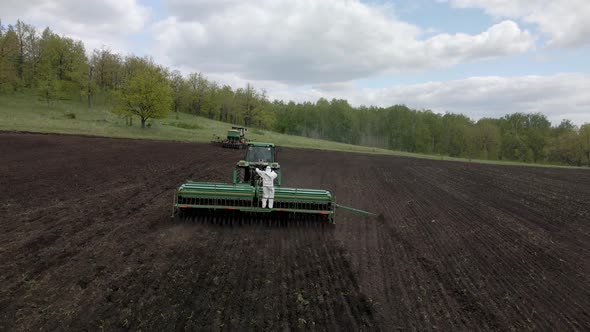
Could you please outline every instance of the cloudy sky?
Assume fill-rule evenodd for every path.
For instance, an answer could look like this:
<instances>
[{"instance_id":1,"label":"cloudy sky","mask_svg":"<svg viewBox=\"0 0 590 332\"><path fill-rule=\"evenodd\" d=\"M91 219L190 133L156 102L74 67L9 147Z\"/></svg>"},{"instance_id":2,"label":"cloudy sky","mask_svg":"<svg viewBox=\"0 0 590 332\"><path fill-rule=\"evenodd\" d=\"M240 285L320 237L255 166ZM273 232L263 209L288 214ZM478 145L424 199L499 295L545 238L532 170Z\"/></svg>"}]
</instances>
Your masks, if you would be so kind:
<instances>
[{"instance_id":1,"label":"cloudy sky","mask_svg":"<svg viewBox=\"0 0 590 332\"><path fill-rule=\"evenodd\" d=\"M544 112L555 125L565 117L580 125L590 120L590 0L240 0L107 0L92 2L73 0L0 0L0 18L6 24L15 22L17 17L40 28L49 26L56 32L84 41L88 49L106 47L119 52L153 56L156 61L184 73L203 72L211 79L236 87L251 83L266 90L270 98L299 101L338 98L345 98L355 106L405 104L413 108L465 114L473 118L498 117L510 112Z\"/></svg>"}]
</instances>

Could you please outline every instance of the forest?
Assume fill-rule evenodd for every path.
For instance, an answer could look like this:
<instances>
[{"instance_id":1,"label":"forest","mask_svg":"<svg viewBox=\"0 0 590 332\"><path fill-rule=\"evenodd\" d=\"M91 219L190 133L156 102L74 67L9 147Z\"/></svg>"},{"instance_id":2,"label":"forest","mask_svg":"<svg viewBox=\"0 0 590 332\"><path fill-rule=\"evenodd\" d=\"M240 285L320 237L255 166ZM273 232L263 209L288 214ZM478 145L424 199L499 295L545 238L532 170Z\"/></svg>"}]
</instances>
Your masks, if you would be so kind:
<instances>
[{"instance_id":1,"label":"forest","mask_svg":"<svg viewBox=\"0 0 590 332\"><path fill-rule=\"evenodd\" d=\"M474 159L516 161L532 163L590 166L590 123L578 126L566 119L554 126L542 113L524 113L517 110L506 110L506 115L500 118L483 118L475 121L464 115L451 113L439 114L430 110L417 110L393 100L390 107L352 106L347 100L338 99L301 102L270 100L265 91L248 84L242 88L221 85L198 72L186 75L157 64L152 58L118 54L105 47L88 51L81 41L56 34L49 27L41 31L19 20L13 25L4 26L0 20L0 94L27 94L44 102L51 108L65 100L78 101L90 109L96 105L112 105L113 111L129 118L138 117L143 128L149 120L167 116L169 112L184 112L216 120L289 134L400 151Z\"/></svg>"}]
</instances>

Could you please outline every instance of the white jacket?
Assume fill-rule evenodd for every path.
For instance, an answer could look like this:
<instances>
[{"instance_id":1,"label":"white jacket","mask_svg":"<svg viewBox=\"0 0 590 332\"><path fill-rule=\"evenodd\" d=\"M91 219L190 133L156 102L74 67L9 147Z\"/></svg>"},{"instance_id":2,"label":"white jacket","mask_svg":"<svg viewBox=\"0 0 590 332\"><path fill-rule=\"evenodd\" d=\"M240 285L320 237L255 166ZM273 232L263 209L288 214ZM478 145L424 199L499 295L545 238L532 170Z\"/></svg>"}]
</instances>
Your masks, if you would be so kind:
<instances>
[{"instance_id":1,"label":"white jacket","mask_svg":"<svg viewBox=\"0 0 590 332\"><path fill-rule=\"evenodd\" d=\"M277 177L277 173L273 171L270 169L267 171L262 171L256 168L256 171L263 180L263 186L268 187L273 187L274 183L273 183L275 178Z\"/></svg>"}]
</instances>

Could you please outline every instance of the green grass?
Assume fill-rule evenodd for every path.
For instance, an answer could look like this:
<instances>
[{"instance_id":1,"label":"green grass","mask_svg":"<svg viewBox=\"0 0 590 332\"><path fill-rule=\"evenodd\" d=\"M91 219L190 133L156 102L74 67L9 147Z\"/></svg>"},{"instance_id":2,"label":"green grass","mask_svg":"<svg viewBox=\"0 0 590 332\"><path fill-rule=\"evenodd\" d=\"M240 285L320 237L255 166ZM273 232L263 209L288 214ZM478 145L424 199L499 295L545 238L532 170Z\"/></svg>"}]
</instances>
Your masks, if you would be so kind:
<instances>
[{"instance_id":1,"label":"green grass","mask_svg":"<svg viewBox=\"0 0 590 332\"><path fill-rule=\"evenodd\" d=\"M150 128L140 129L139 121L136 117L132 127L126 125L125 120L122 116L112 113L110 107L97 106L88 111L83 103L68 101L61 101L52 108L31 96L16 95L18 96L0 96L0 130L74 134L145 139L170 140L192 142L210 142L214 135L223 136L232 125L229 124L183 113L170 113L169 118L149 120ZM280 146L309 148L330 150L398 154L404 154L382 149L358 146L334 142L281 134L253 128L247 132L247 139L272 142Z\"/></svg>"},{"instance_id":2,"label":"green grass","mask_svg":"<svg viewBox=\"0 0 590 332\"><path fill-rule=\"evenodd\" d=\"M28 95L0 95L0 131L18 131L72 134L139 139L171 140L189 142L208 142L212 140L214 135L223 136L230 127L230 124L182 113L170 113L169 117L164 119L153 119L148 121L150 128L140 129L139 120L134 118L133 126L127 126L124 118L111 112L111 107L96 106L88 110L83 102L62 101L51 107L36 97ZM272 142L279 146L353 152L372 153L452 161L470 161L491 164L514 165L532 165L515 162L476 160L471 160L435 155L428 155L411 153L339 143L335 142L281 134L254 128L247 132L247 139L257 141ZM535 166L556 166L531 164Z\"/></svg>"},{"instance_id":3,"label":"green grass","mask_svg":"<svg viewBox=\"0 0 590 332\"><path fill-rule=\"evenodd\" d=\"M201 125L192 123L180 122L169 122L171 123L167 123L167 125L185 129L203 129L203 127Z\"/></svg>"}]
</instances>

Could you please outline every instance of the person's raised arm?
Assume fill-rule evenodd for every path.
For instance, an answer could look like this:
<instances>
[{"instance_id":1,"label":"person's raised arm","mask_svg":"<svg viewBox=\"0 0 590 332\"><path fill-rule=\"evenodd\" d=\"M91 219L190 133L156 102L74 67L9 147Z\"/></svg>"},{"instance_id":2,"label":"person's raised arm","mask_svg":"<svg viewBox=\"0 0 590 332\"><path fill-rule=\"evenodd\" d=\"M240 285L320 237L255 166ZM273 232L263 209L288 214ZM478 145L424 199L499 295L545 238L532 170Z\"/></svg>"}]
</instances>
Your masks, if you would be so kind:
<instances>
[{"instance_id":1,"label":"person's raised arm","mask_svg":"<svg viewBox=\"0 0 590 332\"><path fill-rule=\"evenodd\" d=\"M255 171L259 174L257 175L261 176L265 173L257 168L255 168Z\"/></svg>"}]
</instances>

